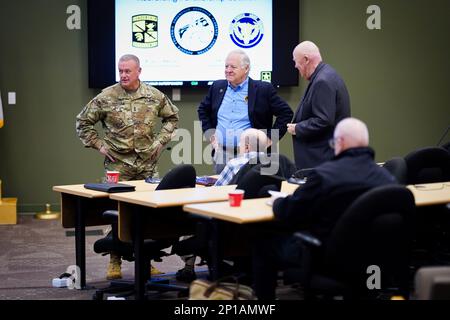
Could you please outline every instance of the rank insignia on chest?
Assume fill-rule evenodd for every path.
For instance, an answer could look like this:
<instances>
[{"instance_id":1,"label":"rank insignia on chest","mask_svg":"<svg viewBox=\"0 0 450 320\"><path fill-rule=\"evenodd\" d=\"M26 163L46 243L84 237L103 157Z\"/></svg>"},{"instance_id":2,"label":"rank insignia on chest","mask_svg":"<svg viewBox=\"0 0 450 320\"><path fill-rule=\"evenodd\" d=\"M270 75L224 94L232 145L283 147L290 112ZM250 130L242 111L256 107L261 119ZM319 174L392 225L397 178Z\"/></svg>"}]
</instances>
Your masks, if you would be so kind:
<instances>
[{"instance_id":1,"label":"rank insignia on chest","mask_svg":"<svg viewBox=\"0 0 450 320\"><path fill-rule=\"evenodd\" d=\"M117 112L122 112L123 110L123 105L114 105L110 107L112 108L111 109Z\"/></svg>"},{"instance_id":2,"label":"rank insignia on chest","mask_svg":"<svg viewBox=\"0 0 450 320\"><path fill-rule=\"evenodd\" d=\"M132 108L132 112L138 112L138 110L137 106L133 105Z\"/></svg>"}]
</instances>

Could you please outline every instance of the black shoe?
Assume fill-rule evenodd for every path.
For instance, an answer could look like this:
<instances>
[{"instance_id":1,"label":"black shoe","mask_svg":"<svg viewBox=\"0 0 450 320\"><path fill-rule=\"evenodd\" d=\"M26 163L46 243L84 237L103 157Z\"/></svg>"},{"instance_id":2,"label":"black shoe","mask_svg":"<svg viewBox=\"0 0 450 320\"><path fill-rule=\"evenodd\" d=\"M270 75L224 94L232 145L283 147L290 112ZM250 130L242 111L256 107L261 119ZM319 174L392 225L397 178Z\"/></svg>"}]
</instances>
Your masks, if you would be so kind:
<instances>
[{"instance_id":1,"label":"black shoe","mask_svg":"<svg viewBox=\"0 0 450 320\"><path fill-rule=\"evenodd\" d=\"M176 272L176 280L183 282L189 283L196 279L197 278L195 273L193 270L189 270L185 268L182 268Z\"/></svg>"}]
</instances>

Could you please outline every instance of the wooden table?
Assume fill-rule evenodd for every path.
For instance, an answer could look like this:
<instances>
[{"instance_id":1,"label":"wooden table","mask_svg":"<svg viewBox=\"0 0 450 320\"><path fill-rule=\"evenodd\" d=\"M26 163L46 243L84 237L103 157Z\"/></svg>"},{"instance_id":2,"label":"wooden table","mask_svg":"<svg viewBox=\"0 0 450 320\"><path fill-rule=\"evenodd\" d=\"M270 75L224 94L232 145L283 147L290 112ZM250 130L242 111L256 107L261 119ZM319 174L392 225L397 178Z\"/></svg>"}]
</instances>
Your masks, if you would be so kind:
<instances>
[{"instance_id":1,"label":"wooden table","mask_svg":"<svg viewBox=\"0 0 450 320\"><path fill-rule=\"evenodd\" d=\"M270 198L253 199L243 200L240 207L230 207L228 202L203 203L183 205L183 210L190 213L205 217L205 218L239 224L245 224L265 222L274 220L272 207L266 204ZM414 196L416 206L423 206L450 203L450 182L445 183L438 183L419 185L412 185L408 186ZM296 189L291 186L285 186L285 192L288 190L292 191ZM215 243L220 242L217 239ZM217 237L220 235L214 235Z\"/></svg>"},{"instance_id":2,"label":"wooden table","mask_svg":"<svg viewBox=\"0 0 450 320\"><path fill-rule=\"evenodd\" d=\"M143 259L143 242L145 238L157 239L160 238L169 238L185 234L191 234L195 231L189 228L188 220L189 216L182 212L182 206L186 204L222 201L228 199L228 192L236 189L235 185L201 188L191 188L167 190L162 190L151 192L119 193L110 195L110 198L119 202L119 238L123 241L132 241L134 246L135 262L135 277L136 299L143 299L145 292L145 283L143 266L145 265ZM171 211L163 210L170 208Z\"/></svg>"},{"instance_id":3,"label":"wooden table","mask_svg":"<svg viewBox=\"0 0 450 320\"><path fill-rule=\"evenodd\" d=\"M251 199L243 200L240 207L230 207L229 202L202 203L185 205L183 206L183 210L187 212L196 214L211 218L219 219L225 221L241 224L250 223L270 221L274 218L271 206L267 205L267 203L270 198L259 198L257 199Z\"/></svg>"},{"instance_id":4,"label":"wooden table","mask_svg":"<svg viewBox=\"0 0 450 320\"><path fill-rule=\"evenodd\" d=\"M436 205L450 203L450 182L441 182L437 183L422 184L410 185L407 186L409 190L413 193L415 200L416 206L421 206Z\"/></svg>"},{"instance_id":5,"label":"wooden table","mask_svg":"<svg viewBox=\"0 0 450 320\"><path fill-rule=\"evenodd\" d=\"M222 220L239 224L269 221L273 219L272 207L266 204L270 198L261 198L257 199L249 199L242 201L242 205L239 207L230 207L228 200L224 202L203 203L187 204L183 206L183 210L188 212ZM291 195L300 185L288 183L287 181L283 181L280 191Z\"/></svg>"},{"instance_id":6,"label":"wooden table","mask_svg":"<svg viewBox=\"0 0 450 320\"><path fill-rule=\"evenodd\" d=\"M266 204L270 198L259 198L257 199L251 199L243 200L240 207L231 207L228 201L217 202L213 203L190 204L182 206L184 211L203 217L208 224L208 228L212 230L209 235L210 251L209 249L210 259L210 263L213 268L214 272L210 272L212 280L216 280L223 276L221 268L221 262L224 254L222 250L231 244L224 239L229 231L224 232L227 223L232 223L241 225L245 224L265 222L273 220L273 216L272 207Z\"/></svg>"},{"instance_id":7,"label":"wooden table","mask_svg":"<svg viewBox=\"0 0 450 320\"><path fill-rule=\"evenodd\" d=\"M266 204L269 198L253 199L243 200L241 207L230 207L229 202L223 202L191 204L183 206L183 210L207 217L219 219L240 224L248 223L269 221L273 219L272 207ZM407 188L413 192L416 206L424 206L450 203L450 182L436 183L414 185L408 185ZM282 191L288 193L292 193L296 188L292 186L285 185L284 191L282 186Z\"/></svg>"},{"instance_id":8,"label":"wooden table","mask_svg":"<svg viewBox=\"0 0 450 320\"><path fill-rule=\"evenodd\" d=\"M80 268L80 285L82 289L86 289L86 273L85 250L85 227L109 224L101 217L104 211L113 209L117 210L117 202L110 199L109 193L86 189L83 184L75 184L77 185L54 186L52 190L61 193L61 219L63 228L75 228L76 265ZM143 180L136 181L123 181L123 183L136 186L136 192L145 191L154 191L157 185L147 183Z\"/></svg>"},{"instance_id":9,"label":"wooden table","mask_svg":"<svg viewBox=\"0 0 450 320\"><path fill-rule=\"evenodd\" d=\"M301 185L290 183L286 181L283 181L281 186L281 190L279 191L289 194L293 194L296 189L301 186Z\"/></svg>"}]
</instances>

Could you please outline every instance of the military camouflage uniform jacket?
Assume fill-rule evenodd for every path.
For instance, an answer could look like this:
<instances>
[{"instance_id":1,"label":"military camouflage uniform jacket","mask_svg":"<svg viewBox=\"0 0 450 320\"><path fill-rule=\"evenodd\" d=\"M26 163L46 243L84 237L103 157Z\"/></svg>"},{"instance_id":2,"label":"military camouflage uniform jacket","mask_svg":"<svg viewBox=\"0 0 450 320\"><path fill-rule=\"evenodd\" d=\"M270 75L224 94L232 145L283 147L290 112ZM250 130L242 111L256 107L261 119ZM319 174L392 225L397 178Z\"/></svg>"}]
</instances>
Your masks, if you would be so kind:
<instances>
[{"instance_id":1,"label":"military camouflage uniform jacket","mask_svg":"<svg viewBox=\"0 0 450 320\"><path fill-rule=\"evenodd\" d=\"M100 149L103 145L114 158L132 166L139 162L146 162L155 151L158 144L166 145L171 139L171 135L176 128L179 119L178 110L162 92L153 87L141 82L140 86L136 92L128 93L118 84L106 88L86 105L78 115L76 121L76 129L78 135L85 146ZM104 139L100 138L93 125L100 121L104 130ZM162 127L159 133L154 132L158 117L162 119Z\"/></svg>"}]
</instances>

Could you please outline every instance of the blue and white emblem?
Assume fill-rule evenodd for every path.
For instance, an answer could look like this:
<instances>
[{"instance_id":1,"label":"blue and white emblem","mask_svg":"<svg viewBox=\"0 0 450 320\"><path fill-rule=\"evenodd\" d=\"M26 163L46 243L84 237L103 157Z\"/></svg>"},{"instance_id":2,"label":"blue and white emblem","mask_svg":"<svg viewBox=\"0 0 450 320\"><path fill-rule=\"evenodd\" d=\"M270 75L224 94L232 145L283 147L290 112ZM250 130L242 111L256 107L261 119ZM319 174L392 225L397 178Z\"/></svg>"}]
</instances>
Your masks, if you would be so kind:
<instances>
[{"instance_id":1,"label":"blue and white emblem","mask_svg":"<svg viewBox=\"0 0 450 320\"><path fill-rule=\"evenodd\" d=\"M212 14L203 8L197 7L188 7L179 12L172 21L170 30L172 41L179 50L190 55L199 55L205 53L213 47L218 37L218 25L216 20Z\"/></svg>"},{"instance_id":2,"label":"blue and white emblem","mask_svg":"<svg viewBox=\"0 0 450 320\"><path fill-rule=\"evenodd\" d=\"M262 22L260 18L255 15L251 13L244 13L235 17L232 21L230 25L229 33L232 40L236 45L242 48L250 48L256 46L262 39L264 35L264 27Z\"/></svg>"}]
</instances>

